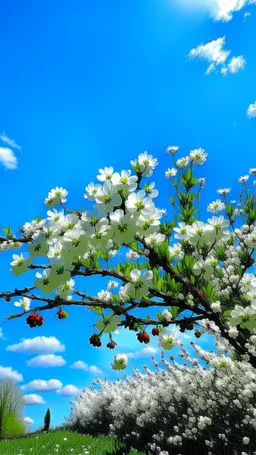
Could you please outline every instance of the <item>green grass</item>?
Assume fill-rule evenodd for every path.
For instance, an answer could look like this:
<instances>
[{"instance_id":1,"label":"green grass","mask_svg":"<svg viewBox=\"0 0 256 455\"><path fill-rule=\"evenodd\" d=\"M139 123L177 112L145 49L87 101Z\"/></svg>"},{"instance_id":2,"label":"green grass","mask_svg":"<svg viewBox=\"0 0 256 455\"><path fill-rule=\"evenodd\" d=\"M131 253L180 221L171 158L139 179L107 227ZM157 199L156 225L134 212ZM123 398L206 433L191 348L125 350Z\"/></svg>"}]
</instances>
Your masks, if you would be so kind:
<instances>
[{"instance_id":1,"label":"green grass","mask_svg":"<svg viewBox=\"0 0 256 455\"><path fill-rule=\"evenodd\" d=\"M66 431L54 431L44 434L28 435L24 438L12 440L4 440L0 441L0 455L80 455L106 455L107 451L114 451L115 443L113 439L108 437L102 436L96 438L86 435L82 435ZM130 452L130 455L145 455L141 452ZM67 437L67 441L63 439Z\"/></svg>"}]
</instances>

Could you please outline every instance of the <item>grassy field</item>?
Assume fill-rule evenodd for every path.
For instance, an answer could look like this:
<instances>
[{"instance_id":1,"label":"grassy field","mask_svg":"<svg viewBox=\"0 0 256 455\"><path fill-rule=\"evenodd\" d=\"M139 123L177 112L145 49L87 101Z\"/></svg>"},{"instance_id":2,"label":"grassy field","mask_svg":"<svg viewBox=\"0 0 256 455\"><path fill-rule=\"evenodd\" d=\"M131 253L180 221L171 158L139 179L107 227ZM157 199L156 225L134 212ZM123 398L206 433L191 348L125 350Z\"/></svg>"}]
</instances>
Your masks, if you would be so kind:
<instances>
[{"instance_id":1,"label":"grassy field","mask_svg":"<svg viewBox=\"0 0 256 455\"><path fill-rule=\"evenodd\" d=\"M113 439L103 436L95 438L85 435L80 435L75 433L64 431L48 432L47 434L31 435L21 439L0 441L0 455L70 455L106 455L107 451L115 453L114 448L115 444ZM130 455L144 455L142 452L130 452Z\"/></svg>"}]
</instances>

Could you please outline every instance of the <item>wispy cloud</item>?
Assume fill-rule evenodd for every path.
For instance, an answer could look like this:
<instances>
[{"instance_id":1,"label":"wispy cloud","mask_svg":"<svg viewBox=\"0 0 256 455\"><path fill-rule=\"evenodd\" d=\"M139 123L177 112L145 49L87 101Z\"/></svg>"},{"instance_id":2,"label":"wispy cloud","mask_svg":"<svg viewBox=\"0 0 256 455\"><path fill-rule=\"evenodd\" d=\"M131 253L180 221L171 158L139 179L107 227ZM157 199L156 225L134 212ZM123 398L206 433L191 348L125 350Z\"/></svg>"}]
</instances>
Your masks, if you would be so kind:
<instances>
[{"instance_id":1,"label":"wispy cloud","mask_svg":"<svg viewBox=\"0 0 256 455\"><path fill-rule=\"evenodd\" d=\"M13 148L17 148L17 149L21 150L21 146L17 144L14 140L9 138L5 133L6 132L2 132L2 134L0 136L0 140L8 145Z\"/></svg>"},{"instance_id":2,"label":"wispy cloud","mask_svg":"<svg viewBox=\"0 0 256 455\"><path fill-rule=\"evenodd\" d=\"M134 352L132 352L126 353L127 357L130 358L142 358L147 357L151 355L156 353L157 351L157 349L153 347L147 347L143 348Z\"/></svg>"},{"instance_id":3,"label":"wispy cloud","mask_svg":"<svg viewBox=\"0 0 256 455\"><path fill-rule=\"evenodd\" d=\"M65 365L66 364L66 360L61 356L57 356L53 354L49 354L47 355L40 355L33 358L26 362L29 367L41 367L45 368L50 367L60 367Z\"/></svg>"},{"instance_id":4,"label":"wispy cloud","mask_svg":"<svg viewBox=\"0 0 256 455\"><path fill-rule=\"evenodd\" d=\"M252 118L256 118L256 100L254 104L250 104L247 110L247 117L251 119Z\"/></svg>"},{"instance_id":5,"label":"wispy cloud","mask_svg":"<svg viewBox=\"0 0 256 455\"><path fill-rule=\"evenodd\" d=\"M205 44L201 44L195 48L191 49L188 55L189 59L196 59L203 60L209 63L205 74L208 75L213 72L218 72L219 67L221 74L225 75L229 74L234 74L245 68L246 62L242 55L236 57L232 57L228 63L227 61L232 51L224 49L226 38L225 36L222 37L211 41Z\"/></svg>"},{"instance_id":6,"label":"wispy cloud","mask_svg":"<svg viewBox=\"0 0 256 455\"><path fill-rule=\"evenodd\" d=\"M90 372L90 373L97 374L104 374L102 370L100 370L97 366L93 365L90 365L90 366L84 362L80 360L76 361L69 367L75 369L79 369Z\"/></svg>"},{"instance_id":7,"label":"wispy cloud","mask_svg":"<svg viewBox=\"0 0 256 455\"><path fill-rule=\"evenodd\" d=\"M246 62L243 56L241 55L237 57L233 57L226 67L225 66L221 69L221 73L224 75L229 74L234 74L241 70L242 70L245 68Z\"/></svg>"},{"instance_id":8,"label":"wispy cloud","mask_svg":"<svg viewBox=\"0 0 256 455\"><path fill-rule=\"evenodd\" d=\"M170 0L173 4L185 9L187 13L189 9L200 12L200 11L208 13L213 20L218 21L227 22L233 19L233 14L240 11L247 6L256 4L256 0Z\"/></svg>"},{"instance_id":9,"label":"wispy cloud","mask_svg":"<svg viewBox=\"0 0 256 455\"><path fill-rule=\"evenodd\" d=\"M7 346L6 351L17 352L29 354L49 354L57 352L61 352L65 351L65 345L62 345L60 341L55 337L52 336L48 337L42 336L38 336L33 338L22 339L19 343Z\"/></svg>"},{"instance_id":10,"label":"wispy cloud","mask_svg":"<svg viewBox=\"0 0 256 455\"><path fill-rule=\"evenodd\" d=\"M250 17L252 13L250 12L245 12L243 18L244 18L244 22L248 17Z\"/></svg>"},{"instance_id":11,"label":"wispy cloud","mask_svg":"<svg viewBox=\"0 0 256 455\"><path fill-rule=\"evenodd\" d=\"M0 339L4 340L8 340L7 339L4 335L1 326L0 329Z\"/></svg>"},{"instance_id":12,"label":"wispy cloud","mask_svg":"<svg viewBox=\"0 0 256 455\"><path fill-rule=\"evenodd\" d=\"M0 147L0 163L3 163L5 169L17 169L18 165L18 162L16 157L13 152L10 148Z\"/></svg>"}]
</instances>

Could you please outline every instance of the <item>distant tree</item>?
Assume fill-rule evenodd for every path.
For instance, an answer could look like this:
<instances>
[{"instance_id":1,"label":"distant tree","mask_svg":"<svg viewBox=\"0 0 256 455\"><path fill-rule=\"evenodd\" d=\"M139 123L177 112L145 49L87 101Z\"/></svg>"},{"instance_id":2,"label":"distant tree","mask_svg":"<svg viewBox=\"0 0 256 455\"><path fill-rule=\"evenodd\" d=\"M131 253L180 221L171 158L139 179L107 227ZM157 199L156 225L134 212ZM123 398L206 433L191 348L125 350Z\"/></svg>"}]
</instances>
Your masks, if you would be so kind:
<instances>
[{"instance_id":1,"label":"distant tree","mask_svg":"<svg viewBox=\"0 0 256 455\"><path fill-rule=\"evenodd\" d=\"M43 431L48 431L50 426L50 421L51 417L50 413L50 409L48 408L44 417L44 424Z\"/></svg>"},{"instance_id":2,"label":"distant tree","mask_svg":"<svg viewBox=\"0 0 256 455\"><path fill-rule=\"evenodd\" d=\"M12 379L5 379L0 381L0 437L6 436L10 434L23 434L25 431L25 426L22 422L22 410L24 405L23 398L23 394L21 390L17 385Z\"/></svg>"}]
</instances>

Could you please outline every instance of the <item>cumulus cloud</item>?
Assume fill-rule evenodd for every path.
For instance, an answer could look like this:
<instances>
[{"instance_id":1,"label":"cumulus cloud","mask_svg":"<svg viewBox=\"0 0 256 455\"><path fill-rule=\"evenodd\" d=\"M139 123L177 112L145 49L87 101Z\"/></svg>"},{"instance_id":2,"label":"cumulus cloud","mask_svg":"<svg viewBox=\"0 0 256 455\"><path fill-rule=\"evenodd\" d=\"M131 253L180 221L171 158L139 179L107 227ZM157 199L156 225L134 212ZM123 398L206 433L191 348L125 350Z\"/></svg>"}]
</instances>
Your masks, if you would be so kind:
<instances>
[{"instance_id":1,"label":"cumulus cloud","mask_svg":"<svg viewBox=\"0 0 256 455\"><path fill-rule=\"evenodd\" d=\"M79 393L80 389L75 386L71 384L68 385L59 390L57 390L57 393L62 396L68 397L76 395Z\"/></svg>"},{"instance_id":2,"label":"cumulus cloud","mask_svg":"<svg viewBox=\"0 0 256 455\"><path fill-rule=\"evenodd\" d=\"M226 62L230 55L231 51L224 49L226 38L224 35L223 37L209 42L205 44L201 44L195 48L191 49L188 55L189 59L197 59L204 60L209 63L205 74L208 75L214 71L218 72L219 67L221 74L225 75L229 73L234 74L243 69L244 69L246 62L242 55L236 57L232 57L230 61Z\"/></svg>"},{"instance_id":3,"label":"cumulus cloud","mask_svg":"<svg viewBox=\"0 0 256 455\"><path fill-rule=\"evenodd\" d=\"M17 169L18 165L18 163L17 158L13 152L10 148L2 147L0 147L0 163L2 163L4 165L5 169Z\"/></svg>"},{"instance_id":4,"label":"cumulus cloud","mask_svg":"<svg viewBox=\"0 0 256 455\"><path fill-rule=\"evenodd\" d=\"M0 381L1 379L5 379L7 378L12 379L17 382L23 381L23 376L15 370L12 369L12 367L6 367L0 366Z\"/></svg>"},{"instance_id":5,"label":"cumulus cloud","mask_svg":"<svg viewBox=\"0 0 256 455\"><path fill-rule=\"evenodd\" d=\"M18 145L14 140L9 138L6 134L7 133L3 132L2 133L0 136L0 140L8 145L13 148L16 148L20 150L21 148L22 147Z\"/></svg>"},{"instance_id":6,"label":"cumulus cloud","mask_svg":"<svg viewBox=\"0 0 256 455\"><path fill-rule=\"evenodd\" d=\"M65 345L62 345L59 340L52 336L48 337L42 336L37 336L37 337L25 339L22 339L20 343L7 346L6 350L13 352L18 352L30 354L48 354L57 352L61 352L65 351Z\"/></svg>"},{"instance_id":7,"label":"cumulus cloud","mask_svg":"<svg viewBox=\"0 0 256 455\"><path fill-rule=\"evenodd\" d=\"M70 368L79 369L90 372L90 373L97 374L103 374L103 371L98 368L98 367L94 365L90 365L90 366L84 362L80 360L79 361L75 361L70 367Z\"/></svg>"},{"instance_id":8,"label":"cumulus cloud","mask_svg":"<svg viewBox=\"0 0 256 455\"><path fill-rule=\"evenodd\" d=\"M256 4L256 0L170 0L173 4L183 8L187 11L189 10L202 11L208 13L214 21L219 21L226 22L230 21L233 17L233 13L240 11L247 6Z\"/></svg>"},{"instance_id":9,"label":"cumulus cloud","mask_svg":"<svg viewBox=\"0 0 256 455\"><path fill-rule=\"evenodd\" d=\"M251 119L252 118L256 118L256 100L254 104L250 104L247 110L247 117Z\"/></svg>"},{"instance_id":10,"label":"cumulus cloud","mask_svg":"<svg viewBox=\"0 0 256 455\"><path fill-rule=\"evenodd\" d=\"M47 354L45 355L40 355L33 358L26 362L29 367L44 367L42 368L51 367L60 367L65 365L66 364L66 360L61 356L57 356L53 354Z\"/></svg>"},{"instance_id":11,"label":"cumulus cloud","mask_svg":"<svg viewBox=\"0 0 256 455\"><path fill-rule=\"evenodd\" d=\"M26 425L30 426L31 425L34 423L34 419L33 421L30 417L24 417L23 421Z\"/></svg>"},{"instance_id":12,"label":"cumulus cloud","mask_svg":"<svg viewBox=\"0 0 256 455\"><path fill-rule=\"evenodd\" d=\"M59 380L55 379L51 379L47 381L47 380L36 379L29 382L29 383L22 386L21 387L22 390L30 390L38 392L50 392L55 391L61 388L63 385Z\"/></svg>"},{"instance_id":13,"label":"cumulus cloud","mask_svg":"<svg viewBox=\"0 0 256 455\"><path fill-rule=\"evenodd\" d=\"M143 348L134 352L132 352L126 353L127 357L130 358L142 358L147 357L157 352L157 349L153 347L147 347Z\"/></svg>"},{"instance_id":14,"label":"cumulus cloud","mask_svg":"<svg viewBox=\"0 0 256 455\"><path fill-rule=\"evenodd\" d=\"M36 394L28 394L23 396L24 404L27 405L45 404L46 403L42 397Z\"/></svg>"}]
</instances>

